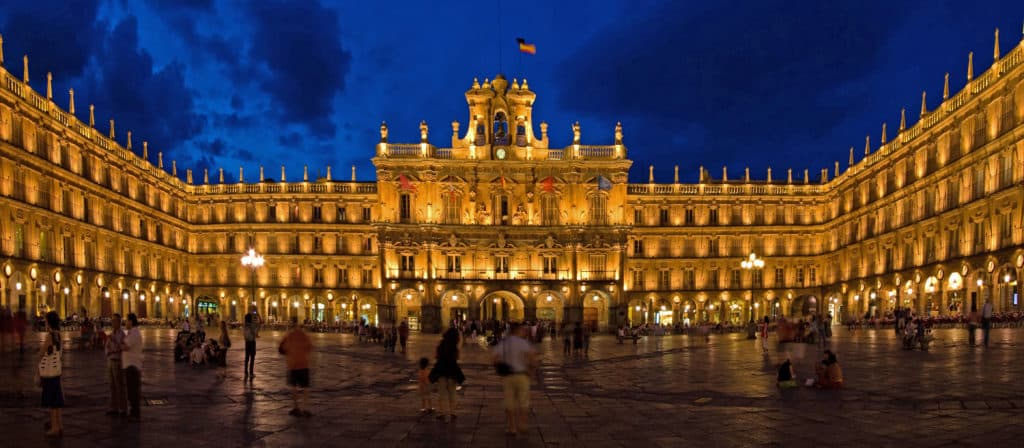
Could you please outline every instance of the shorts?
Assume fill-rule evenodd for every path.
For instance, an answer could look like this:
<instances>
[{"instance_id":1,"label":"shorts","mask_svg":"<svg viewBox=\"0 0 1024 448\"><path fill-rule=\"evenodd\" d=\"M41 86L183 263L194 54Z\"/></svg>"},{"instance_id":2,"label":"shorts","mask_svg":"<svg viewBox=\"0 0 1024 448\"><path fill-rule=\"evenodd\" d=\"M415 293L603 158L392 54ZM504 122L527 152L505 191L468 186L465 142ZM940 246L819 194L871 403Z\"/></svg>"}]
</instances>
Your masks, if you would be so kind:
<instances>
[{"instance_id":1,"label":"shorts","mask_svg":"<svg viewBox=\"0 0 1024 448\"><path fill-rule=\"evenodd\" d=\"M530 380L529 376L523 373L514 373L503 378L504 404L506 410L529 409L530 387Z\"/></svg>"},{"instance_id":2,"label":"shorts","mask_svg":"<svg viewBox=\"0 0 1024 448\"><path fill-rule=\"evenodd\" d=\"M289 370L287 377L287 385L302 388L310 388L310 373L308 368L306 369Z\"/></svg>"}]
</instances>

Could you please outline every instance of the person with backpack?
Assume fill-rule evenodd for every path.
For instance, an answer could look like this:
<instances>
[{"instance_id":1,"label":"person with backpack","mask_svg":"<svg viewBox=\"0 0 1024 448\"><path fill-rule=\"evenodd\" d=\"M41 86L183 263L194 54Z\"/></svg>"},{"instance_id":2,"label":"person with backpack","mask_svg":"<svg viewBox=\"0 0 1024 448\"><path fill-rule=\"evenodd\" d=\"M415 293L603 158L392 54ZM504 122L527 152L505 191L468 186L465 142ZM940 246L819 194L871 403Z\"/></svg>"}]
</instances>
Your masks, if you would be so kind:
<instances>
[{"instance_id":1,"label":"person with backpack","mask_svg":"<svg viewBox=\"0 0 1024 448\"><path fill-rule=\"evenodd\" d=\"M257 324L254 320L254 313L247 313L244 318L244 322L243 335L245 343L245 356L243 365L244 375L244 379L252 380L254 377L254 361L256 349Z\"/></svg>"}]
</instances>

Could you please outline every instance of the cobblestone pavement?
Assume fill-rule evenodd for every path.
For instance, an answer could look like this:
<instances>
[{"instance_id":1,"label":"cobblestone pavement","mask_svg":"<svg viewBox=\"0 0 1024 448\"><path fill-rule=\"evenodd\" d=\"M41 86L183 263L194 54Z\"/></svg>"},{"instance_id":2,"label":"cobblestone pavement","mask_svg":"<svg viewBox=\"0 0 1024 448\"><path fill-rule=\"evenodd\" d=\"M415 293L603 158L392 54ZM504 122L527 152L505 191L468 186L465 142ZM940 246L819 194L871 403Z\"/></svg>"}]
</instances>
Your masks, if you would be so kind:
<instances>
[{"instance_id":1,"label":"cobblestone pavement","mask_svg":"<svg viewBox=\"0 0 1024 448\"><path fill-rule=\"evenodd\" d=\"M737 334L713 335L710 340L686 336L647 337L635 345L604 336L594 337L588 360L566 360L558 340L540 343L543 365L533 386L531 430L515 439L504 435L500 385L489 364L488 352L477 343L465 343L461 358L469 380L459 394L458 417L451 425L418 413L419 399L413 379L416 360L433 352L437 335L413 335L407 355L384 353L378 345L359 344L350 335L314 334L312 418L297 418L286 415L291 405L284 383L283 359L275 352L280 333L264 332L259 338L255 382L243 383L241 335L235 332L228 380L216 382L214 370L198 370L172 362L172 330L145 329L143 392L146 402L141 423L133 423L104 415L107 398L101 351L68 351L64 381L68 405L64 412L65 436L57 441L42 437L46 412L38 408L39 392L32 384L37 355L3 354L0 363L4 380L0 385L0 432L7 437L2 445L14 447L57 446L234 447L339 446L367 440L374 448L396 446L523 446L652 447L819 446L1017 446L1024 433L1024 354L1021 349L1024 329L993 329L991 348L967 346L965 330L940 330L930 352L902 351L891 329L847 331L837 327L833 345L843 366L847 387L839 392L802 388L782 396L774 386L775 365L789 355L801 378L811 374L820 353L815 345L773 343L769 355L762 355L759 343Z\"/></svg>"}]
</instances>

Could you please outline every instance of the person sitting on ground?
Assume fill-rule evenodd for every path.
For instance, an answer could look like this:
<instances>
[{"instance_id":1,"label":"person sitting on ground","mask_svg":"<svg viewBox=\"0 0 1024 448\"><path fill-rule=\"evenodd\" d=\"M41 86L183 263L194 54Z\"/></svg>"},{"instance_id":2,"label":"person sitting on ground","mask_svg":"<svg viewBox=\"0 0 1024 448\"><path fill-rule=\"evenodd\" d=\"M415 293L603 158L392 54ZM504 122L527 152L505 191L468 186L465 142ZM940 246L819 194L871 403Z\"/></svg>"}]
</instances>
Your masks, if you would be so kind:
<instances>
[{"instance_id":1,"label":"person sitting on ground","mask_svg":"<svg viewBox=\"0 0 1024 448\"><path fill-rule=\"evenodd\" d=\"M836 355L830 350L825 350L823 360L816 367L817 378L816 387L821 388L837 389L843 387L843 378L841 369L838 363Z\"/></svg>"},{"instance_id":2,"label":"person sitting on ground","mask_svg":"<svg viewBox=\"0 0 1024 448\"><path fill-rule=\"evenodd\" d=\"M777 381L776 385L781 389L787 389L797 387L795 372L791 362L789 358L787 358L779 367L777 375Z\"/></svg>"},{"instance_id":3,"label":"person sitting on ground","mask_svg":"<svg viewBox=\"0 0 1024 448\"><path fill-rule=\"evenodd\" d=\"M190 356L191 366L197 368L205 363L205 356L204 351L201 344L197 343L193 345Z\"/></svg>"}]
</instances>

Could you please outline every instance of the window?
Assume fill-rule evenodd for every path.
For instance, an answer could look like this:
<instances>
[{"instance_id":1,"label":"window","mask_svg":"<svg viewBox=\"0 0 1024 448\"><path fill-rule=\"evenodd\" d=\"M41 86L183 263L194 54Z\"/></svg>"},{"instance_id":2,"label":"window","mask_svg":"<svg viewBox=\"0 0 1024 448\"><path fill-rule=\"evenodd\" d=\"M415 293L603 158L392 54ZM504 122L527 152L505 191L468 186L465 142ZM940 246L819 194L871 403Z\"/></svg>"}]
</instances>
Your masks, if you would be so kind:
<instances>
[{"instance_id":1,"label":"window","mask_svg":"<svg viewBox=\"0 0 1024 448\"><path fill-rule=\"evenodd\" d=\"M340 286L345 286L349 283L348 272L347 268L341 266L338 270L338 279L337 281Z\"/></svg>"},{"instance_id":2,"label":"window","mask_svg":"<svg viewBox=\"0 0 1024 448\"><path fill-rule=\"evenodd\" d=\"M809 281L811 285L815 285L817 283L816 272L816 268L812 267L810 268L809 269Z\"/></svg>"},{"instance_id":3,"label":"window","mask_svg":"<svg viewBox=\"0 0 1024 448\"><path fill-rule=\"evenodd\" d=\"M590 223L593 225L606 225L607 221L607 213L606 208L607 198L605 194L598 193L590 197Z\"/></svg>"},{"instance_id":4,"label":"window","mask_svg":"<svg viewBox=\"0 0 1024 448\"><path fill-rule=\"evenodd\" d=\"M500 195L496 197L495 196L493 212L494 210L494 225L509 225L510 223L509 199L507 195Z\"/></svg>"},{"instance_id":5,"label":"window","mask_svg":"<svg viewBox=\"0 0 1024 448\"><path fill-rule=\"evenodd\" d=\"M453 191L446 195L444 203L444 223L449 224L459 224L461 221L461 210L462 208L461 197Z\"/></svg>"},{"instance_id":6,"label":"window","mask_svg":"<svg viewBox=\"0 0 1024 448\"><path fill-rule=\"evenodd\" d=\"M399 222L404 223L408 223L412 222L411 200L411 196L408 194L401 194L399 197Z\"/></svg>"},{"instance_id":7,"label":"window","mask_svg":"<svg viewBox=\"0 0 1024 448\"><path fill-rule=\"evenodd\" d=\"M692 290L696 288L695 275L695 271L692 269L687 269L683 271L683 289Z\"/></svg>"},{"instance_id":8,"label":"window","mask_svg":"<svg viewBox=\"0 0 1024 448\"><path fill-rule=\"evenodd\" d=\"M685 210L685 224L688 225L693 225L695 222L694 210L691 208L689 208Z\"/></svg>"},{"instance_id":9,"label":"window","mask_svg":"<svg viewBox=\"0 0 1024 448\"><path fill-rule=\"evenodd\" d=\"M312 208L312 221L315 222L322 222L322 206L320 205L314 205Z\"/></svg>"},{"instance_id":10,"label":"window","mask_svg":"<svg viewBox=\"0 0 1024 448\"><path fill-rule=\"evenodd\" d=\"M236 248L235 239L234 235L230 234L229 234L227 235L226 236L226 252L231 253L235 252Z\"/></svg>"},{"instance_id":11,"label":"window","mask_svg":"<svg viewBox=\"0 0 1024 448\"><path fill-rule=\"evenodd\" d=\"M292 239L292 245L291 243L292 252L295 253L301 253L300 239L299 235L295 235Z\"/></svg>"},{"instance_id":12,"label":"window","mask_svg":"<svg viewBox=\"0 0 1024 448\"><path fill-rule=\"evenodd\" d=\"M1000 227L1001 243L1004 247L1011 243L1012 243L1012 226L1011 213L1006 213L1001 215L1000 216Z\"/></svg>"},{"instance_id":13,"label":"window","mask_svg":"<svg viewBox=\"0 0 1024 448\"><path fill-rule=\"evenodd\" d=\"M591 254L589 257L590 279L605 279L606 269L607 268L606 257L604 254Z\"/></svg>"},{"instance_id":14,"label":"window","mask_svg":"<svg viewBox=\"0 0 1024 448\"><path fill-rule=\"evenodd\" d=\"M742 272L738 269L732 269L730 272L730 288L736 289L740 288L742 284L741 279Z\"/></svg>"},{"instance_id":15,"label":"window","mask_svg":"<svg viewBox=\"0 0 1024 448\"><path fill-rule=\"evenodd\" d=\"M461 274L461 256L454 254L448 254L447 257L447 272L451 274Z\"/></svg>"},{"instance_id":16,"label":"window","mask_svg":"<svg viewBox=\"0 0 1024 448\"><path fill-rule=\"evenodd\" d=\"M708 242L708 256L715 257L719 255L719 242L717 238L710 238Z\"/></svg>"},{"instance_id":17,"label":"window","mask_svg":"<svg viewBox=\"0 0 1024 448\"><path fill-rule=\"evenodd\" d=\"M935 261L935 240L934 236L931 235L924 237L924 245L923 250L925 259L925 263L931 263Z\"/></svg>"},{"instance_id":18,"label":"window","mask_svg":"<svg viewBox=\"0 0 1024 448\"><path fill-rule=\"evenodd\" d=\"M73 239L69 236L65 236L63 239L63 251L62 264L70 265L75 263L74 254L74 250Z\"/></svg>"},{"instance_id":19,"label":"window","mask_svg":"<svg viewBox=\"0 0 1024 448\"><path fill-rule=\"evenodd\" d=\"M973 188L972 199L976 199L982 197L985 192L985 168L983 164L976 167L974 171L973 182Z\"/></svg>"},{"instance_id":20,"label":"window","mask_svg":"<svg viewBox=\"0 0 1024 448\"><path fill-rule=\"evenodd\" d=\"M720 277L719 270L716 268L710 270L708 280L710 287L715 288L720 288Z\"/></svg>"},{"instance_id":21,"label":"window","mask_svg":"<svg viewBox=\"0 0 1024 448\"><path fill-rule=\"evenodd\" d=\"M372 237L366 237L364 240L363 247L363 251L366 252L372 252L373 250L373 241Z\"/></svg>"},{"instance_id":22,"label":"window","mask_svg":"<svg viewBox=\"0 0 1024 448\"><path fill-rule=\"evenodd\" d=\"M268 205L266 221L269 222L277 222L277 216L276 205L274 204L270 204Z\"/></svg>"},{"instance_id":23,"label":"window","mask_svg":"<svg viewBox=\"0 0 1024 448\"><path fill-rule=\"evenodd\" d=\"M144 220L140 219L139 222L139 231L142 239L149 239L149 229L147 224Z\"/></svg>"},{"instance_id":24,"label":"window","mask_svg":"<svg viewBox=\"0 0 1024 448\"><path fill-rule=\"evenodd\" d=\"M658 290L667 290L671 289L671 271L666 270L659 271L658 284Z\"/></svg>"},{"instance_id":25,"label":"window","mask_svg":"<svg viewBox=\"0 0 1024 448\"><path fill-rule=\"evenodd\" d=\"M1013 176L1013 160L1012 155L1007 154L1000 157L1000 186L1003 188L1010 186L1012 184Z\"/></svg>"},{"instance_id":26,"label":"window","mask_svg":"<svg viewBox=\"0 0 1024 448\"><path fill-rule=\"evenodd\" d=\"M884 249L884 271L888 272L893 268L894 258L894 250L891 246Z\"/></svg>"},{"instance_id":27,"label":"window","mask_svg":"<svg viewBox=\"0 0 1024 448\"><path fill-rule=\"evenodd\" d=\"M542 211L542 224L549 226L559 224L559 215L558 198L553 194L547 194L542 197L541 203Z\"/></svg>"},{"instance_id":28,"label":"window","mask_svg":"<svg viewBox=\"0 0 1024 448\"><path fill-rule=\"evenodd\" d=\"M643 225L643 210L641 207L638 207L634 208L634 225Z\"/></svg>"},{"instance_id":29,"label":"window","mask_svg":"<svg viewBox=\"0 0 1024 448\"><path fill-rule=\"evenodd\" d=\"M83 199L83 204L82 219L87 222L91 222L90 217L91 219L91 210L89 198L85 197Z\"/></svg>"},{"instance_id":30,"label":"window","mask_svg":"<svg viewBox=\"0 0 1024 448\"><path fill-rule=\"evenodd\" d=\"M322 251L323 247L323 240L321 236L314 236L313 241L313 249L314 253L318 253Z\"/></svg>"},{"instance_id":31,"label":"window","mask_svg":"<svg viewBox=\"0 0 1024 448\"><path fill-rule=\"evenodd\" d=\"M711 225L717 225L719 222L719 216L718 209L711 209L709 212L709 220L708 224Z\"/></svg>"},{"instance_id":32,"label":"window","mask_svg":"<svg viewBox=\"0 0 1024 448\"><path fill-rule=\"evenodd\" d=\"M494 267L495 273L499 273L506 274L509 272L509 257L506 255L500 255L494 257Z\"/></svg>"},{"instance_id":33,"label":"window","mask_svg":"<svg viewBox=\"0 0 1024 448\"><path fill-rule=\"evenodd\" d=\"M974 253L979 253L985 250L984 221L980 221L973 224L973 231Z\"/></svg>"},{"instance_id":34,"label":"window","mask_svg":"<svg viewBox=\"0 0 1024 448\"><path fill-rule=\"evenodd\" d=\"M415 260L414 255L401 255L400 260L400 264L401 270L403 274L408 273L414 273L415 269Z\"/></svg>"},{"instance_id":35,"label":"window","mask_svg":"<svg viewBox=\"0 0 1024 448\"><path fill-rule=\"evenodd\" d=\"M373 269L362 269L362 275L361 282L364 287L370 285L371 285L373 276Z\"/></svg>"},{"instance_id":36,"label":"window","mask_svg":"<svg viewBox=\"0 0 1024 448\"><path fill-rule=\"evenodd\" d=\"M796 282L798 287L802 287L805 286L804 270L802 267L801 268L797 268L796 273Z\"/></svg>"},{"instance_id":37,"label":"window","mask_svg":"<svg viewBox=\"0 0 1024 448\"><path fill-rule=\"evenodd\" d=\"M763 271L760 269L753 269L752 272L752 288L763 288Z\"/></svg>"},{"instance_id":38,"label":"window","mask_svg":"<svg viewBox=\"0 0 1024 448\"><path fill-rule=\"evenodd\" d=\"M659 210L659 223L661 226L665 226L669 225L669 210L664 208Z\"/></svg>"},{"instance_id":39,"label":"window","mask_svg":"<svg viewBox=\"0 0 1024 448\"><path fill-rule=\"evenodd\" d=\"M122 211L121 218L121 223L120 232L124 234L128 234L131 232L130 225L130 218L127 212Z\"/></svg>"},{"instance_id":40,"label":"window","mask_svg":"<svg viewBox=\"0 0 1024 448\"><path fill-rule=\"evenodd\" d=\"M344 223L347 222L347 217L346 208L343 206L338 206L336 210L337 210L337 214L336 221L340 223Z\"/></svg>"},{"instance_id":41,"label":"window","mask_svg":"<svg viewBox=\"0 0 1024 448\"><path fill-rule=\"evenodd\" d=\"M644 247L643 240L639 238L633 240L633 256L640 257L644 256Z\"/></svg>"},{"instance_id":42,"label":"window","mask_svg":"<svg viewBox=\"0 0 1024 448\"><path fill-rule=\"evenodd\" d=\"M634 270L633 273L633 288L638 290L642 290L646 289L644 271L640 270Z\"/></svg>"},{"instance_id":43,"label":"window","mask_svg":"<svg viewBox=\"0 0 1024 448\"><path fill-rule=\"evenodd\" d=\"M778 267L774 269L775 271L774 287L785 287L784 274L784 268Z\"/></svg>"},{"instance_id":44,"label":"window","mask_svg":"<svg viewBox=\"0 0 1024 448\"><path fill-rule=\"evenodd\" d=\"M950 257L956 257L960 256L960 230L959 226L956 226L952 229L948 230L948 238L947 242L949 249L948 253Z\"/></svg>"},{"instance_id":45,"label":"window","mask_svg":"<svg viewBox=\"0 0 1024 448\"><path fill-rule=\"evenodd\" d=\"M557 274L557 256L543 256L543 274Z\"/></svg>"},{"instance_id":46,"label":"window","mask_svg":"<svg viewBox=\"0 0 1024 448\"><path fill-rule=\"evenodd\" d=\"M314 284L317 285L322 285L323 281L323 268L314 268L313 272L314 274Z\"/></svg>"},{"instance_id":47,"label":"window","mask_svg":"<svg viewBox=\"0 0 1024 448\"><path fill-rule=\"evenodd\" d=\"M365 222L371 222L372 218L371 208L369 207L363 207L362 212L362 221Z\"/></svg>"}]
</instances>

